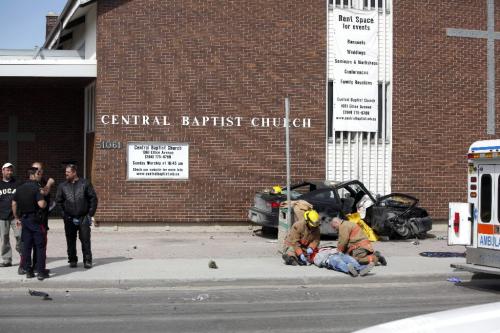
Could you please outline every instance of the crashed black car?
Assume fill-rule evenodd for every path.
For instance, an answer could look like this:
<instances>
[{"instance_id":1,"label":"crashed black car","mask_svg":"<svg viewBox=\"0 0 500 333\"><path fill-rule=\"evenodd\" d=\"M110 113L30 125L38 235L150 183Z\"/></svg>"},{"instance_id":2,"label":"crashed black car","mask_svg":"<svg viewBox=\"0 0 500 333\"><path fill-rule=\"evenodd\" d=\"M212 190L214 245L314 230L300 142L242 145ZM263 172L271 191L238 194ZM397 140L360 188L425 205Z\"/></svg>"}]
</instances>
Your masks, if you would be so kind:
<instances>
[{"instance_id":1,"label":"crashed black car","mask_svg":"<svg viewBox=\"0 0 500 333\"><path fill-rule=\"evenodd\" d=\"M417 206L418 199L407 194L395 193L375 198L360 181L356 180L341 182L322 182L318 181L304 182L291 186L291 200L304 200L313 205L320 215L321 219L320 231L324 235L336 235L336 231L332 229L329 223L333 217L339 216L344 219L349 213L359 212L364 220L375 232L379 236L392 239L424 238L427 232L432 229L432 221L425 209ZM251 221L264 227L277 228L281 202L286 201L286 190L279 194L273 194L269 191L264 191L256 194L254 198L254 204L249 210L248 216Z\"/></svg>"}]
</instances>

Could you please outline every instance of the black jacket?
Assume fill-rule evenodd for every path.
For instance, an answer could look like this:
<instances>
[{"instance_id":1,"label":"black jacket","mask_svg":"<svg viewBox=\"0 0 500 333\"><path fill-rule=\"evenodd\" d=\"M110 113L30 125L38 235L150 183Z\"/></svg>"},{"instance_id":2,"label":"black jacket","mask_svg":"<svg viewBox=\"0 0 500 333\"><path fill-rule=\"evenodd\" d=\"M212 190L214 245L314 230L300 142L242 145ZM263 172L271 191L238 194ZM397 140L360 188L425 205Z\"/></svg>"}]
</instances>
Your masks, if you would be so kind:
<instances>
[{"instance_id":1,"label":"black jacket","mask_svg":"<svg viewBox=\"0 0 500 333\"><path fill-rule=\"evenodd\" d=\"M76 182L72 183L65 181L58 186L55 202L61 206L65 216L80 217L87 215L94 216L97 208L98 199L91 183L85 179L79 178Z\"/></svg>"}]
</instances>

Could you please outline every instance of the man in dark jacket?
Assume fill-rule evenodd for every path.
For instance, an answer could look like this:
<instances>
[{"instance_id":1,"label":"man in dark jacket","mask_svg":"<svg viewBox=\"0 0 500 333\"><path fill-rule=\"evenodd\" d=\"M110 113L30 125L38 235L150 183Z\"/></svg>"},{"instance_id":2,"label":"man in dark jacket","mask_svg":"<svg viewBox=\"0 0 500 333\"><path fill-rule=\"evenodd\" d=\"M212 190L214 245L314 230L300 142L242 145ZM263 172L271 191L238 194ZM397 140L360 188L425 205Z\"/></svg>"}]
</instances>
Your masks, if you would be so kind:
<instances>
[{"instance_id":1,"label":"man in dark jacket","mask_svg":"<svg viewBox=\"0 0 500 333\"><path fill-rule=\"evenodd\" d=\"M11 203L14 195L19 184L12 175L13 175L13 165L10 163L5 163L2 167L2 178L0 182L0 238L2 262L0 262L0 267L7 267L12 266L12 251L10 241L10 230L12 230L16 241L16 249L21 256L21 229L16 227L16 222L13 216Z\"/></svg>"},{"instance_id":2,"label":"man in dark jacket","mask_svg":"<svg viewBox=\"0 0 500 333\"><path fill-rule=\"evenodd\" d=\"M68 164L65 170L66 181L58 186L55 202L61 206L63 213L69 266L73 268L77 266L78 259L76 248L76 239L78 232L82 247L84 268L92 268L91 237L91 231L90 227L97 208L98 199L92 185L88 180L78 177L76 165Z\"/></svg>"}]
</instances>

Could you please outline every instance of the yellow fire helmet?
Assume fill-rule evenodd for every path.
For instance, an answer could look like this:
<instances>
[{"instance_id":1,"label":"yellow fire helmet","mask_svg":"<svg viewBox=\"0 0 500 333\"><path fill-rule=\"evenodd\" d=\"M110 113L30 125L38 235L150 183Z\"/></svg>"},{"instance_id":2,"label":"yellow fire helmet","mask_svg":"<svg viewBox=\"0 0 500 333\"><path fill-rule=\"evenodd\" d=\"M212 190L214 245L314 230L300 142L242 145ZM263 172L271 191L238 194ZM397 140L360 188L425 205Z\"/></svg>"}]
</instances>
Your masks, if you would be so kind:
<instances>
[{"instance_id":1,"label":"yellow fire helmet","mask_svg":"<svg viewBox=\"0 0 500 333\"><path fill-rule=\"evenodd\" d=\"M281 194L282 192L282 188L279 186L273 186L271 192L273 194Z\"/></svg>"},{"instance_id":2,"label":"yellow fire helmet","mask_svg":"<svg viewBox=\"0 0 500 333\"><path fill-rule=\"evenodd\" d=\"M304 217L309 227L314 228L315 228L319 227L320 223L320 217L317 211L313 209L309 209L311 210L307 210L304 214Z\"/></svg>"}]
</instances>

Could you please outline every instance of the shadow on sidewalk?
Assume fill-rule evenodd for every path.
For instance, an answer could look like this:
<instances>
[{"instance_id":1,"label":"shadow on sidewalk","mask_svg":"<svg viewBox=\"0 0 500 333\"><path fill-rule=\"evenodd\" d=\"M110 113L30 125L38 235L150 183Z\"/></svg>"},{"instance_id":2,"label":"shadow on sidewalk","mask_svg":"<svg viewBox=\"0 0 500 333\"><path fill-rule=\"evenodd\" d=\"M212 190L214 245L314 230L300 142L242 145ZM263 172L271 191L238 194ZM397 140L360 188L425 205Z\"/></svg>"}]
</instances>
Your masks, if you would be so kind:
<instances>
[{"instance_id":1,"label":"shadow on sidewalk","mask_svg":"<svg viewBox=\"0 0 500 333\"><path fill-rule=\"evenodd\" d=\"M83 262L79 261L77 268L70 268L68 263L62 266L51 268L51 275L54 274L54 276L62 276L68 274L85 271L87 271L90 269L85 269L83 266ZM109 257L107 258L97 258L93 260L93 266L90 270L97 267L102 266L113 263L122 262L126 261L131 260L131 258L121 257ZM51 258L51 261L55 261L57 258ZM66 259L64 258L58 258L60 259Z\"/></svg>"}]
</instances>

